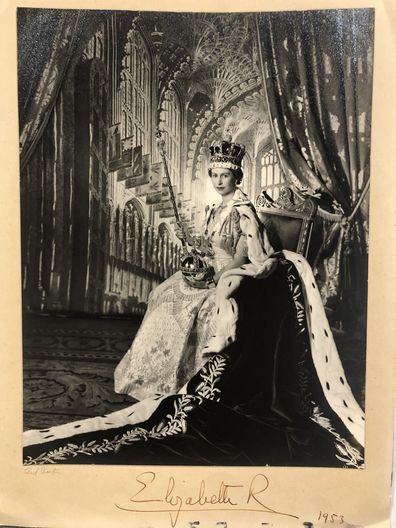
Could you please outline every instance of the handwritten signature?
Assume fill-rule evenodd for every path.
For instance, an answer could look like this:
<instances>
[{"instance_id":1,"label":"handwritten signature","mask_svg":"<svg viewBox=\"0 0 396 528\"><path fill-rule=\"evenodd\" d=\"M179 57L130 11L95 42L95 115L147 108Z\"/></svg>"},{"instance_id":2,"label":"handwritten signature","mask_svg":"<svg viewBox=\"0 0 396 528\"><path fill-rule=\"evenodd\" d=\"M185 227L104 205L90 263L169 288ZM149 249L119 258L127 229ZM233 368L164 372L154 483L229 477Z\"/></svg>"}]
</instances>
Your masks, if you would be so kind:
<instances>
[{"instance_id":1,"label":"handwritten signature","mask_svg":"<svg viewBox=\"0 0 396 528\"><path fill-rule=\"evenodd\" d=\"M39 466L37 467L30 467L24 468L24 474L27 474L31 475L36 476L44 474L60 474L61 472L59 468L47 468L43 466Z\"/></svg>"},{"instance_id":2,"label":"handwritten signature","mask_svg":"<svg viewBox=\"0 0 396 528\"><path fill-rule=\"evenodd\" d=\"M263 502L263 496L268 490L270 483L266 475L261 473L256 474L247 484L233 484L222 481L209 492L206 480L201 480L195 494L183 493L181 483L177 483L174 477L170 476L162 492L153 493L153 488L157 489L156 472L146 471L136 476L136 482L141 486L129 499L135 506L115 504L116 508L127 512L142 513L168 513L170 517L171 528L175 528L181 512L226 511L233 511L256 512L279 515L299 519L296 515L275 510ZM147 509L135 505L138 504L145 505L157 502L158 507Z\"/></svg>"}]
</instances>

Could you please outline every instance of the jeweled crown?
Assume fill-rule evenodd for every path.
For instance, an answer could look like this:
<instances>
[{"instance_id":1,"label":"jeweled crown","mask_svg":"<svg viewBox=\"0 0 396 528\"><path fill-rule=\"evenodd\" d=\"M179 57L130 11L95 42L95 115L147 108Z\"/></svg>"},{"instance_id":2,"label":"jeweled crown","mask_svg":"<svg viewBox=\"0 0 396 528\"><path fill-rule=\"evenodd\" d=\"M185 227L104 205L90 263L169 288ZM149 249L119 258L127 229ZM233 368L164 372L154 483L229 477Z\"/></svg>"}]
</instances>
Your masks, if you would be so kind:
<instances>
[{"instance_id":1,"label":"jeweled crown","mask_svg":"<svg viewBox=\"0 0 396 528\"><path fill-rule=\"evenodd\" d=\"M209 148L210 152L210 159L209 168L223 168L240 169L241 167L242 160L245 154L245 146L243 145L232 142L231 136L226 136L224 139L215 141L212 144Z\"/></svg>"}]
</instances>

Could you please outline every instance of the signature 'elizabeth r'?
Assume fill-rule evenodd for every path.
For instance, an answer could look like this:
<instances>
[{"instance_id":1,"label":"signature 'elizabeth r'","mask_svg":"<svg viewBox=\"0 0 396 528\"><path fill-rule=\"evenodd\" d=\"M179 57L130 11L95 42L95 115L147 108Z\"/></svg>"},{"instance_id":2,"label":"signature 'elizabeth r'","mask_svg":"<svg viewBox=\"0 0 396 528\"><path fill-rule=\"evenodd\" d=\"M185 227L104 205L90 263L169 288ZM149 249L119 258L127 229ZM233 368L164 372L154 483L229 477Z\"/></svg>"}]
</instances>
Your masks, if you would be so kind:
<instances>
[{"instance_id":1,"label":"signature 'elizabeth r'","mask_svg":"<svg viewBox=\"0 0 396 528\"><path fill-rule=\"evenodd\" d=\"M268 477L262 473L258 473L245 483L220 481L215 484L209 483L205 479L200 480L198 485L192 485L193 490L191 493L191 485L184 480L178 482L173 476L169 476L164 487L159 483L155 472L147 471L137 475L136 480L140 487L128 500L130 504L116 503L114 507L125 512L142 513L168 513L170 517L171 528L175 528L181 512L225 511L243 511L278 515L298 519L299 517L293 514L279 511L269 506L264 496L270 485Z\"/></svg>"}]
</instances>

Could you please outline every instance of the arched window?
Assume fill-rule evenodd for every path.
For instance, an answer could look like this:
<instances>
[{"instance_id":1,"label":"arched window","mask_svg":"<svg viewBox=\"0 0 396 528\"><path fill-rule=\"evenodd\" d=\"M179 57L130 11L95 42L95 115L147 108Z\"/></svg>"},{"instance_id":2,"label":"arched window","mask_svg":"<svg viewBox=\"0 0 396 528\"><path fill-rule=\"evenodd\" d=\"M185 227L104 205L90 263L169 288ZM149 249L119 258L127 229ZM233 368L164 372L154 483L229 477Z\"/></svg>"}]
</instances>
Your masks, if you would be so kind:
<instances>
[{"instance_id":1,"label":"arched window","mask_svg":"<svg viewBox=\"0 0 396 528\"><path fill-rule=\"evenodd\" d=\"M134 198L126 203L125 208L131 214L136 212L137 216L138 215L139 219L143 221L145 217L144 212L142 206L137 199Z\"/></svg>"},{"instance_id":2,"label":"arched window","mask_svg":"<svg viewBox=\"0 0 396 528\"><path fill-rule=\"evenodd\" d=\"M142 234L144 226L144 215L141 207L137 200L132 200L126 204L125 211L126 224L125 229L125 246L126 260L130 263L139 267L142 265Z\"/></svg>"},{"instance_id":3,"label":"arched window","mask_svg":"<svg viewBox=\"0 0 396 528\"><path fill-rule=\"evenodd\" d=\"M83 55L83 60L89 60L97 58L98 59L104 61L104 30L103 25L90 39L87 44L84 50Z\"/></svg>"},{"instance_id":4,"label":"arched window","mask_svg":"<svg viewBox=\"0 0 396 528\"><path fill-rule=\"evenodd\" d=\"M177 185L180 190L181 187L181 176L180 172L181 164L181 154L180 150L181 132L181 115L180 102L177 95L173 90L169 90L163 105L165 112L165 119L163 126L165 133L164 135L169 171L172 183Z\"/></svg>"},{"instance_id":5,"label":"arched window","mask_svg":"<svg viewBox=\"0 0 396 528\"><path fill-rule=\"evenodd\" d=\"M171 238L171 233L169 228L167 224L163 222L158 226L158 233L161 238Z\"/></svg>"},{"instance_id":6,"label":"arched window","mask_svg":"<svg viewBox=\"0 0 396 528\"><path fill-rule=\"evenodd\" d=\"M144 154L150 152L150 59L147 47L140 33L136 30L130 30L127 37L128 41L125 47L127 54L123 61L124 68L122 72L122 82L121 84L123 111L126 116L123 121L122 134L123 138L132 137L133 146L138 146L142 145Z\"/></svg>"},{"instance_id":7,"label":"arched window","mask_svg":"<svg viewBox=\"0 0 396 528\"><path fill-rule=\"evenodd\" d=\"M262 151L259 154L257 162L257 168L261 189L264 189L275 201L279 196L279 192L284 182L277 157L274 152L273 147Z\"/></svg>"}]
</instances>

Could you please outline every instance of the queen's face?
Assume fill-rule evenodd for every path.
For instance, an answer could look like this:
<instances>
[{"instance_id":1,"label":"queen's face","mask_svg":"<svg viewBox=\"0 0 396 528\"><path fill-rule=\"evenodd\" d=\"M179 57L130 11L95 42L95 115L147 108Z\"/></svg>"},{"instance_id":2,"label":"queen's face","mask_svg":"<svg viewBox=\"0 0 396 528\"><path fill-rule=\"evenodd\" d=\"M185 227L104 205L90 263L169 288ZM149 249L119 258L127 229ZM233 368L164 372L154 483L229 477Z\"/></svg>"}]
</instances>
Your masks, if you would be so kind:
<instances>
[{"instance_id":1,"label":"queen's face","mask_svg":"<svg viewBox=\"0 0 396 528\"><path fill-rule=\"evenodd\" d=\"M221 196L225 196L229 195L235 191L236 187L236 179L233 173L230 169L224 168L215 168L211 170L211 180L214 188Z\"/></svg>"}]
</instances>

